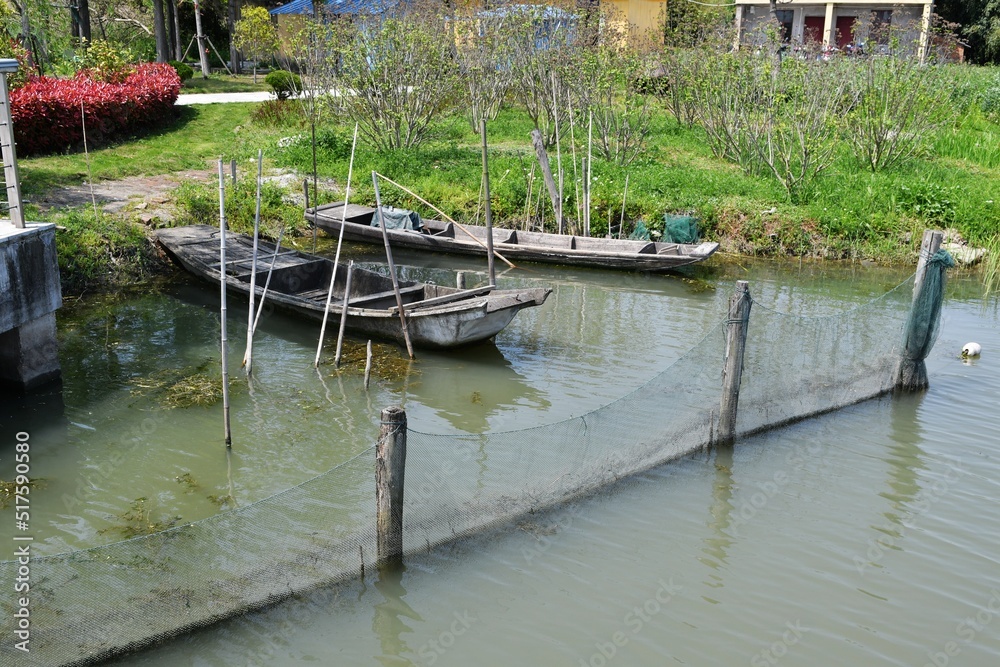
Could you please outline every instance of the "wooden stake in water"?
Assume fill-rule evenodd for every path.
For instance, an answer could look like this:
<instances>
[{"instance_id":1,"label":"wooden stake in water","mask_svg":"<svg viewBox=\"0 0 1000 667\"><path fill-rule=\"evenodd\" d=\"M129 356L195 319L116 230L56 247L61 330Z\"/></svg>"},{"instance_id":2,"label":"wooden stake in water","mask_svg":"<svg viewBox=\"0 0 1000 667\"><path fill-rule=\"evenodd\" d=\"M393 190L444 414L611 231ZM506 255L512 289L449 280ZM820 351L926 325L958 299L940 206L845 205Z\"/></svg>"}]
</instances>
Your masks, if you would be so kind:
<instances>
[{"instance_id":1,"label":"wooden stake in water","mask_svg":"<svg viewBox=\"0 0 1000 667\"><path fill-rule=\"evenodd\" d=\"M726 336L726 354L724 363L723 384L718 435L718 443L724 445L733 443L735 437L739 395L744 361L744 357L751 306L752 302L747 281L737 281L736 289L730 300Z\"/></svg>"},{"instance_id":2,"label":"wooden stake in water","mask_svg":"<svg viewBox=\"0 0 1000 667\"><path fill-rule=\"evenodd\" d=\"M331 303L334 289L344 233L346 211L349 201L350 190L358 129L358 124L356 123L345 193L344 205L341 211L341 225L332 273L327 296L326 303L316 355L313 366L318 367ZM305 185L306 198L308 210L308 181ZM345 299L347 293L350 289L345 289ZM338 360L339 358L339 342L338 344Z\"/></svg>"},{"instance_id":3,"label":"wooden stake in water","mask_svg":"<svg viewBox=\"0 0 1000 667\"><path fill-rule=\"evenodd\" d=\"M376 201L377 212L382 233L391 278L398 308L402 332L407 350L410 359L414 359L414 354L408 331L407 324L397 277L387 233L385 222L380 200L380 194L378 184L378 174L373 170L372 175Z\"/></svg>"},{"instance_id":4,"label":"wooden stake in water","mask_svg":"<svg viewBox=\"0 0 1000 667\"><path fill-rule=\"evenodd\" d=\"M225 443L227 447L231 447L230 409L228 383L227 348L227 319L226 260L226 227L224 181L223 161L220 157L218 164L220 221L220 264L221 332L221 358Z\"/></svg>"},{"instance_id":5,"label":"wooden stake in water","mask_svg":"<svg viewBox=\"0 0 1000 667\"><path fill-rule=\"evenodd\" d=\"M255 301L256 279L258 252L259 231L261 212L262 160L262 150L258 150L258 155L255 214L251 272L248 317L246 349L243 361L248 377L252 372L253 325L255 314Z\"/></svg>"},{"instance_id":6,"label":"wooden stake in water","mask_svg":"<svg viewBox=\"0 0 1000 667\"><path fill-rule=\"evenodd\" d=\"M381 423L376 449L377 556L377 563L380 568L398 566L401 562L403 550L403 518L404 484L407 432L406 412L400 407L393 406L382 410Z\"/></svg>"},{"instance_id":7,"label":"wooden stake in water","mask_svg":"<svg viewBox=\"0 0 1000 667\"><path fill-rule=\"evenodd\" d=\"M364 387L367 391L369 387L370 376L372 364L372 341L368 339L366 353L366 363L364 377Z\"/></svg>"},{"instance_id":8,"label":"wooden stake in water","mask_svg":"<svg viewBox=\"0 0 1000 667\"><path fill-rule=\"evenodd\" d=\"M486 121L484 117L481 122L482 156L483 178L483 185L485 204L486 238L488 262L489 280L491 285L496 285L495 274L495 264L494 259L492 218L488 162L488 152L486 126Z\"/></svg>"},{"instance_id":9,"label":"wooden stake in water","mask_svg":"<svg viewBox=\"0 0 1000 667\"><path fill-rule=\"evenodd\" d=\"M354 260L351 260L348 267L345 285L343 303L341 313L339 330L338 334L334 364L335 368L339 368L341 357L342 347L351 292L353 269Z\"/></svg>"}]
</instances>

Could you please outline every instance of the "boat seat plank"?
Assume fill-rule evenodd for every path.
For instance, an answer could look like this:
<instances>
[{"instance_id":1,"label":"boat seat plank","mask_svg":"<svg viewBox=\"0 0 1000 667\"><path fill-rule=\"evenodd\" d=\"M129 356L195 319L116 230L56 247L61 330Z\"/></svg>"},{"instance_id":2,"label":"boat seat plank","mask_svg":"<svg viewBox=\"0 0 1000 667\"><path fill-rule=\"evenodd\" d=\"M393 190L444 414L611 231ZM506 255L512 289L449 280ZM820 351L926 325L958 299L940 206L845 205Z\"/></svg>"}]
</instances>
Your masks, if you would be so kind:
<instances>
[{"instance_id":1,"label":"boat seat plank","mask_svg":"<svg viewBox=\"0 0 1000 667\"><path fill-rule=\"evenodd\" d=\"M430 307L445 304L486 293L496 288L494 284L485 286L456 292L440 296L409 303L404 305L404 310L409 311L420 308ZM398 312L398 307L391 307L391 312Z\"/></svg>"},{"instance_id":2,"label":"boat seat plank","mask_svg":"<svg viewBox=\"0 0 1000 667\"><path fill-rule=\"evenodd\" d=\"M348 302L350 307L360 307L366 304L379 301L386 298L395 296L395 290L389 290L352 299ZM412 294L421 293L424 289L424 285L415 285L407 287L400 287L400 295L404 296Z\"/></svg>"}]
</instances>

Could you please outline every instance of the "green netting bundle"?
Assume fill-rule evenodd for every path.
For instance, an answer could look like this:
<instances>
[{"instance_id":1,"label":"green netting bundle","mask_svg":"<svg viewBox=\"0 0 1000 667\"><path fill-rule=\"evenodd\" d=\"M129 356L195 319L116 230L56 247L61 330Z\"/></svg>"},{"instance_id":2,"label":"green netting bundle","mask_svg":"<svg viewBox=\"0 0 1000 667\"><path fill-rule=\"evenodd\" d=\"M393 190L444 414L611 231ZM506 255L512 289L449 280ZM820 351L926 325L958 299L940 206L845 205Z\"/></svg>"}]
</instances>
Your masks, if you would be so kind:
<instances>
[{"instance_id":1,"label":"green netting bundle","mask_svg":"<svg viewBox=\"0 0 1000 667\"><path fill-rule=\"evenodd\" d=\"M643 220L637 220L634 231L629 235L629 239L634 240L650 241L650 233Z\"/></svg>"},{"instance_id":2,"label":"green netting bundle","mask_svg":"<svg viewBox=\"0 0 1000 667\"><path fill-rule=\"evenodd\" d=\"M381 207L381 216L385 221L386 228L390 230L416 231L420 231L422 227L422 221L420 215L414 211L398 208L385 206L387 207ZM380 227L380 215L373 215L371 227Z\"/></svg>"},{"instance_id":3,"label":"green netting bundle","mask_svg":"<svg viewBox=\"0 0 1000 667\"><path fill-rule=\"evenodd\" d=\"M699 241L699 235L696 218L688 215L678 215L668 213L664 215L664 227L663 242L686 244L693 244Z\"/></svg>"},{"instance_id":4,"label":"green netting bundle","mask_svg":"<svg viewBox=\"0 0 1000 667\"><path fill-rule=\"evenodd\" d=\"M903 391L919 391L927 388L928 382L925 360L935 343L939 330L946 270L955 266L954 258L945 250L939 250L927 262L921 290L915 295L909 318L904 333L903 353L896 388Z\"/></svg>"}]
</instances>

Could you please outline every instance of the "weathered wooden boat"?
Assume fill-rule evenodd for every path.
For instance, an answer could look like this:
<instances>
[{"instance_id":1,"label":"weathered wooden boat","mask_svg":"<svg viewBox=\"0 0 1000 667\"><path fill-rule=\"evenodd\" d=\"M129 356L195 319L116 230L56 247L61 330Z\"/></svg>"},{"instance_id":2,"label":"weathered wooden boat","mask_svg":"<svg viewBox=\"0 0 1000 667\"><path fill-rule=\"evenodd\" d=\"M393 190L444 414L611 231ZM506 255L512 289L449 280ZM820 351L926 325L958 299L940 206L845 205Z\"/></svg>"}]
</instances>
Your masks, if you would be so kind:
<instances>
[{"instance_id":1,"label":"weathered wooden boat","mask_svg":"<svg viewBox=\"0 0 1000 667\"><path fill-rule=\"evenodd\" d=\"M594 267L610 269L661 272L705 260L718 249L718 243L684 244L577 236L493 228L494 249L507 259ZM450 222L424 219L419 231L387 229L391 246L439 252L485 256L486 227L461 224L467 232ZM306 211L305 218L333 236L338 236L342 225L345 240L383 244L382 230L378 227L374 208L352 204L334 203Z\"/></svg>"},{"instance_id":2,"label":"weathered wooden boat","mask_svg":"<svg viewBox=\"0 0 1000 667\"><path fill-rule=\"evenodd\" d=\"M547 288L496 290L492 285L469 290L401 280L399 284L410 339L415 346L449 348L490 339L503 329L521 309L543 304L551 290ZM280 250L276 256L267 295L268 302L280 308L316 319L322 319L334 261L294 250ZM345 330L358 335L403 342L403 334L391 278L355 266L353 270ZM188 271L217 285L220 280L219 229L200 225L159 230L157 237L162 247ZM228 233L226 248L226 290L249 295L253 243L251 237ZM330 326L339 326L348 267L340 265L337 270L329 318ZM272 244L259 242L256 293L260 298L275 249Z\"/></svg>"}]
</instances>

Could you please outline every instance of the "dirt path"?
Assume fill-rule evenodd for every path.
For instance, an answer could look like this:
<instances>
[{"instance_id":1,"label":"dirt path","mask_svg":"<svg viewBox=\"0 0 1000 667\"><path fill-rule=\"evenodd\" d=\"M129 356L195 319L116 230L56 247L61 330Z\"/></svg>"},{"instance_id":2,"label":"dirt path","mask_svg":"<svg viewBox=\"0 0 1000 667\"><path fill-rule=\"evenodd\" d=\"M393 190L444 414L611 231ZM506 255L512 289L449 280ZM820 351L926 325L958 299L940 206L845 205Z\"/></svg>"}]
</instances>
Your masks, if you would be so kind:
<instances>
[{"instance_id":1,"label":"dirt path","mask_svg":"<svg viewBox=\"0 0 1000 667\"><path fill-rule=\"evenodd\" d=\"M173 221L178 211L174 193L179 184L193 182L209 185L217 183L218 176L214 169L184 171L153 176L129 177L119 180L94 183L93 198L104 212L116 214L133 214L134 218L146 224L167 224ZM91 188L87 185L56 188L32 199L44 211L54 208L92 206ZM263 178L291 191L287 198L302 206L304 198L301 192L302 175L284 170L273 170ZM333 180L319 179L320 190L335 190L339 187Z\"/></svg>"},{"instance_id":2,"label":"dirt path","mask_svg":"<svg viewBox=\"0 0 1000 667\"><path fill-rule=\"evenodd\" d=\"M211 183L218 177L211 170L194 170L154 176L130 177L119 180L94 183L93 198L104 211L110 213L123 213L135 210L138 219L147 224L157 221L167 223L173 220L176 213L176 204L172 193L183 182ZM91 188L85 184L50 190L34 200L43 211L51 208L88 206L92 204Z\"/></svg>"}]
</instances>

